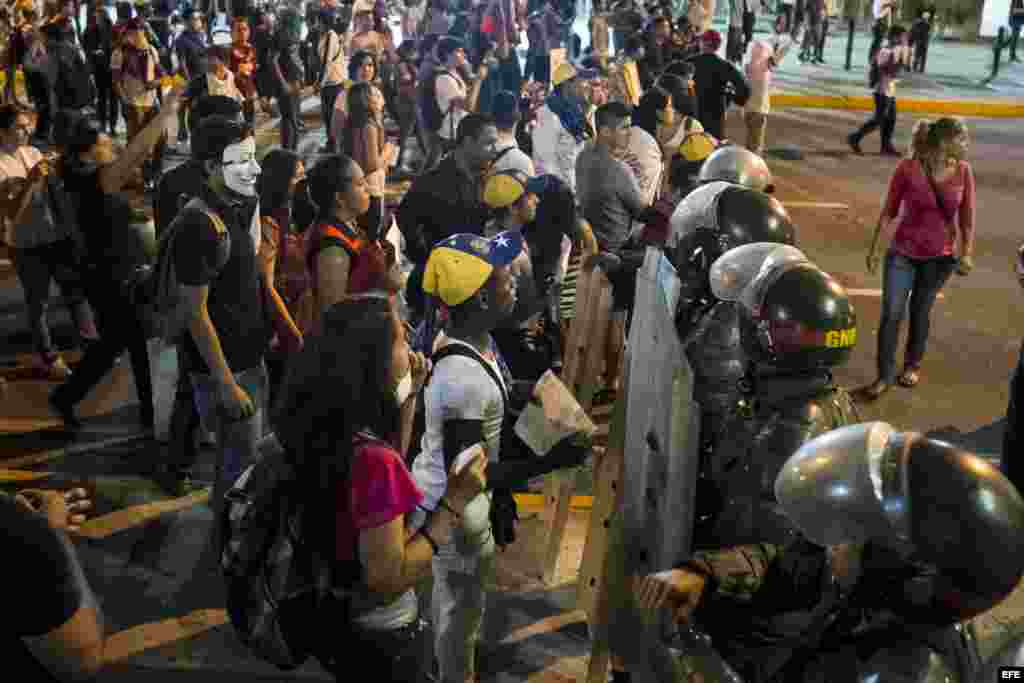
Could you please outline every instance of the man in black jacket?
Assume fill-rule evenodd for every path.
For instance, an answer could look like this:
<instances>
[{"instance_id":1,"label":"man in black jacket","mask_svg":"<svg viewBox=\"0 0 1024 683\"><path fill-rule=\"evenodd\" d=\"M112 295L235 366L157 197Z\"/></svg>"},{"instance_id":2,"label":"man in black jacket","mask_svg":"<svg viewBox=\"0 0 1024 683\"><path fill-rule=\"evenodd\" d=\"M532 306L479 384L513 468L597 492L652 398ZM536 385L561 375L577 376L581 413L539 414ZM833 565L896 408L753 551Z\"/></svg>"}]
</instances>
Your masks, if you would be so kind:
<instances>
[{"instance_id":1,"label":"man in black jacket","mask_svg":"<svg viewBox=\"0 0 1024 683\"><path fill-rule=\"evenodd\" d=\"M482 184L495 153L498 136L496 125L492 117L480 114L468 114L459 124L456 137L456 148L432 170L416 178L397 210L397 223L406 241L405 254L416 266L409 285L410 298L418 301L420 274L432 247L445 237L462 232L479 232L486 223L489 212L482 200Z\"/></svg>"},{"instance_id":2,"label":"man in black jacket","mask_svg":"<svg viewBox=\"0 0 1024 683\"><path fill-rule=\"evenodd\" d=\"M688 61L694 64L695 70L694 79L698 101L698 117L707 133L718 139L724 139L724 119L728 100L732 100L742 106L750 96L750 87L741 72L734 66L716 54L721 44L721 36L717 31L709 30L701 36L702 53ZM730 85L732 92L728 92Z\"/></svg>"}]
</instances>

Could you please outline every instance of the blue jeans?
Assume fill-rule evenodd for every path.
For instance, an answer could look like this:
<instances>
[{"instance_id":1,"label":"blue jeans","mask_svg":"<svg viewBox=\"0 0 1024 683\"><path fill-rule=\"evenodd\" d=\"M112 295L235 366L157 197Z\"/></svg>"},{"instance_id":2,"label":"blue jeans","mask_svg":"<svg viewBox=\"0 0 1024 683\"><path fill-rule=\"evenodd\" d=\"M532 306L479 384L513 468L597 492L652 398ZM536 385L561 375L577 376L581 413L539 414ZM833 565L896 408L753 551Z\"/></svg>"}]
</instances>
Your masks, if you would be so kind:
<instances>
[{"instance_id":1,"label":"blue jeans","mask_svg":"<svg viewBox=\"0 0 1024 683\"><path fill-rule=\"evenodd\" d=\"M203 425L207 425L216 430L220 452L216 467L216 476L211 504L215 511L219 508L219 503L227 491L246 468L258 460L259 453L258 448L264 434L265 409L268 383L266 370L262 363L258 366L234 374L235 381L247 392L254 405L255 411L252 417L240 420L230 420L225 417L221 408L217 382L209 375L193 373L191 377L196 409Z\"/></svg>"},{"instance_id":2,"label":"blue jeans","mask_svg":"<svg viewBox=\"0 0 1024 683\"><path fill-rule=\"evenodd\" d=\"M900 325L907 312L909 298L909 330L905 360L905 367L916 367L920 365L925 353L930 327L930 314L938 294L956 268L956 261L952 256L920 260L907 257L890 250L886 256L884 268L881 318L878 339L878 379L891 384L896 378L896 354Z\"/></svg>"}]
</instances>

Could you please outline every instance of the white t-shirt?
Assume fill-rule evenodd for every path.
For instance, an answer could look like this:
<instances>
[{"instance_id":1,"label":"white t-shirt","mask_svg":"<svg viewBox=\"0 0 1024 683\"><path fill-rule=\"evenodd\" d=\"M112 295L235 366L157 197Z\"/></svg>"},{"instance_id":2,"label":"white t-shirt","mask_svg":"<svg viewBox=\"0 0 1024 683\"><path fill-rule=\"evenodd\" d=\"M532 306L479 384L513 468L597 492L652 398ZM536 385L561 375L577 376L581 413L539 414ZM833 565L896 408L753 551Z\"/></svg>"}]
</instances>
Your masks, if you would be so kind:
<instances>
[{"instance_id":1,"label":"white t-shirt","mask_svg":"<svg viewBox=\"0 0 1024 683\"><path fill-rule=\"evenodd\" d=\"M422 441L420 454L415 458L412 471L417 484L424 495L422 507L428 510L435 509L447 486L447 470L444 459L443 424L450 420L464 420L483 422L484 444L489 461L497 462L504 411L502 392L488 373L476 359L460 356L450 356L441 360L435 367L424 394L425 408L425 431ZM438 350L450 344L470 345L455 339L445 339L437 346ZM498 377L504 379L497 361L487 361Z\"/></svg>"},{"instance_id":2,"label":"white t-shirt","mask_svg":"<svg viewBox=\"0 0 1024 683\"><path fill-rule=\"evenodd\" d=\"M435 81L435 93L438 106L444 116L442 125L438 133L443 139L454 140L461 120L467 115L466 111L457 107L452 107L453 100L466 98L468 94L467 88L462 79L450 73L445 73L437 77Z\"/></svg>"}]
</instances>

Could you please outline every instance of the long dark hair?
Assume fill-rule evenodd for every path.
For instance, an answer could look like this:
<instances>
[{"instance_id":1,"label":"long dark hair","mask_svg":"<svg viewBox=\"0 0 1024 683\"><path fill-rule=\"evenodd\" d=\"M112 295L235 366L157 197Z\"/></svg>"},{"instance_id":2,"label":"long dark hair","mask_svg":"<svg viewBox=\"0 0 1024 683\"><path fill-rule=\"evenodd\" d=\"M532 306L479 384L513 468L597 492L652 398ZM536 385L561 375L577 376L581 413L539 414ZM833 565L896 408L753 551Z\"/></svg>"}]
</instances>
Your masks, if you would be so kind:
<instances>
[{"instance_id":1,"label":"long dark hair","mask_svg":"<svg viewBox=\"0 0 1024 683\"><path fill-rule=\"evenodd\" d=\"M347 97L348 116L342 134L342 152L354 158L355 140L356 132L369 125L373 125L376 121L369 104L373 86L371 82L360 82L352 85L348 90Z\"/></svg>"},{"instance_id":2,"label":"long dark hair","mask_svg":"<svg viewBox=\"0 0 1024 683\"><path fill-rule=\"evenodd\" d=\"M353 455L353 438L359 431L367 431L384 440L393 436L399 429L399 409L392 393L391 369L395 327L392 310L386 297L354 296L333 305L322 316L320 329L307 339L302 351L295 356L281 389L281 396L275 410L276 434L293 459L297 470L300 490L309 494L311 503L312 540L330 557L335 555L338 490L347 491Z\"/></svg>"},{"instance_id":3,"label":"long dark hair","mask_svg":"<svg viewBox=\"0 0 1024 683\"><path fill-rule=\"evenodd\" d=\"M297 166L301 159L295 152L283 149L274 149L265 156L261 163L262 171L259 177L257 186L260 199L260 205L262 214L268 214L287 205L290 199L289 193L291 181L295 174Z\"/></svg>"},{"instance_id":4,"label":"long dark hair","mask_svg":"<svg viewBox=\"0 0 1024 683\"><path fill-rule=\"evenodd\" d=\"M373 78L376 79L379 75L379 70L376 58L372 53L366 50L357 50L352 56L349 63L349 80L355 82L359 70L364 62L368 60L373 64L374 70L374 74Z\"/></svg>"},{"instance_id":5,"label":"long dark hair","mask_svg":"<svg viewBox=\"0 0 1024 683\"><path fill-rule=\"evenodd\" d=\"M310 199L317 208L317 220L330 220L336 194L352 183L351 177L345 182L343 175L355 162L348 156L341 154L336 154L321 159L316 164L307 174L307 185Z\"/></svg>"},{"instance_id":6,"label":"long dark hair","mask_svg":"<svg viewBox=\"0 0 1024 683\"><path fill-rule=\"evenodd\" d=\"M660 87L655 87L645 92L641 98L638 107L634 110L633 121L634 125L646 131L653 137L657 136L658 112L665 109L671 100L670 94Z\"/></svg>"}]
</instances>

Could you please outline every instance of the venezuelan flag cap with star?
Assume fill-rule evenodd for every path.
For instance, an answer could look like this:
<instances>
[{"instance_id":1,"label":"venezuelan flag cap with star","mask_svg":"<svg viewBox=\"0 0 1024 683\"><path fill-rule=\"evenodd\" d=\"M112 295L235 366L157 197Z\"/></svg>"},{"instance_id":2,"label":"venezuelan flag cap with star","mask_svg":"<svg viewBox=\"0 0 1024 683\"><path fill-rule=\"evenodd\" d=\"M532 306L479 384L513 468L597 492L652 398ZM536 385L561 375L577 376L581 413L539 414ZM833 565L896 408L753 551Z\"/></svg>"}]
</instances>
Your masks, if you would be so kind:
<instances>
[{"instance_id":1,"label":"venezuelan flag cap with star","mask_svg":"<svg viewBox=\"0 0 1024 683\"><path fill-rule=\"evenodd\" d=\"M431 252L427 262L423 279L423 288L426 293L438 296L446 306L458 306L477 293L487 281L495 269L510 265L523 250L523 237L519 231L504 231L489 240L478 235L465 233L456 234L438 243Z\"/></svg>"}]
</instances>

